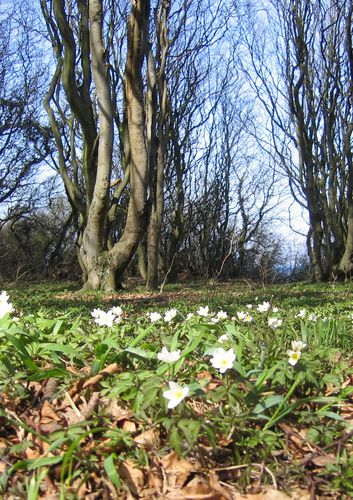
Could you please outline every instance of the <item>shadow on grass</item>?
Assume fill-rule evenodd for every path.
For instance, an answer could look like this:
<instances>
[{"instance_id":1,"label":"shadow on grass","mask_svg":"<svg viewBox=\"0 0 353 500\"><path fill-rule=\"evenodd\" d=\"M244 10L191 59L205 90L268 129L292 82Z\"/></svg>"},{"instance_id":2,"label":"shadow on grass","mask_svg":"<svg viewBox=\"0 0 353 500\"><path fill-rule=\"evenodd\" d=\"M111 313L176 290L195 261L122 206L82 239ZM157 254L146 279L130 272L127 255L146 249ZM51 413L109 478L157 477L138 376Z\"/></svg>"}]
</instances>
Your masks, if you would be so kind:
<instances>
[{"instance_id":1,"label":"shadow on grass","mask_svg":"<svg viewBox=\"0 0 353 500\"><path fill-rule=\"evenodd\" d=\"M255 304L267 300L280 307L301 308L311 309L328 305L334 305L340 308L349 308L353 301L353 290L351 284L313 284L303 283L262 286L256 283L240 281L230 281L222 283L218 282L205 284L200 282L179 283L167 285L162 293L158 292L147 292L142 286L130 285L124 290L114 293L107 293L100 291L82 291L79 284L74 282L45 282L29 284L11 285L6 288L16 308L26 313L34 314L41 310L49 311L50 314L89 314L95 308L107 309L115 305L125 306L129 311L140 312L153 309L161 310L170 307L178 307L185 310L190 310L200 305L208 305L214 309L224 307L230 314L250 303Z\"/></svg>"}]
</instances>

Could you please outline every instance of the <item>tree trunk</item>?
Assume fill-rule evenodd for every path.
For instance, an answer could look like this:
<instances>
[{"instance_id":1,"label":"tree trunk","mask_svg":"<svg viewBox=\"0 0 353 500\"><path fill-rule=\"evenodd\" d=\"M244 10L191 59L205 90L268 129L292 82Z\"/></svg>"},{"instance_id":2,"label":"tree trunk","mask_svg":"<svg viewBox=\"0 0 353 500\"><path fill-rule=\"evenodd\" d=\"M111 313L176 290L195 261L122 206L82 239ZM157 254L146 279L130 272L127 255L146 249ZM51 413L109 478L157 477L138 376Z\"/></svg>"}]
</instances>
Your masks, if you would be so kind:
<instances>
[{"instance_id":1,"label":"tree trunk","mask_svg":"<svg viewBox=\"0 0 353 500\"><path fill-rule=\"evenodd\" d=\"M150 12L150 5L148 0L135 0L132 4L132 8L128 24L128 47L125 88L128 132L131 151L130 178L130 197L125 228L121 238L110 251L109 265L117 283L121 281L123 273L131 260L145 231L148 212L147 199L148 177L148 152L145 135L145 119L144 86L142 76L142 69L147 49L148 23ZM114 280L112 278L108 287L111 287Z\"/></svg>"},{"instance_id":2,"label":"tree trunk","mask_svg":"<svg viewBox=\"0 0 353 500\"><path fill-rule=\"evenodd\" d=\"M180 145L178 141L178 131L174 129L173 123L171 125L170 130L174 148L174 161L176 177L176 188L177 194L176 205L172 222L171 232L169 238L167 255L166 270L168 274L168 281L175 281L177 277L177 254L184 235L184 207L185 203L184 182L185 165L183 159Z\"/></svg>"},{"instance_id":3,"label":"tree trunk","mask_svg":"<svg viewBox=\"0 0 353 500\"><path fill-rule=\"evenodd\" d=\"M158 268L159 256L159 244L162 222L164 202L164 195L163 191L164 181L164 171L165 151L165 138L160 138L160 143L158 152L157 167L156 189L154 202L152 206L149 224L147 242L147 246L148 252L147 256L148 260L147 290L155 290L158 288L159 278Z\"/></svg>"},{"instance_id":4,"label":"tree trunk","mask_svg":"<svg viewBox=\"0 0 353 500\"><path fill-rule=\"evenodd\" d=\"M141 276L145 283L146 283L148 275L147 263L146 258L146 243L143 239L138 246L137 250L138 266L139 272Z\"/></svg>"},{"instance_id":5,"label":"tree trunk","mask_svg":"<svg viewBox=\"0 0 353 500\"><path fill-rule=\"evenodd\" d=\"M157 290L159 281L159 244L161 231L164 206L164 173L167 145L167 140L169 133L168 115L169 107L168 93L165 69L169 45L168 38L167 23L170 7L170 1L163 0L159 9L157 17L158 43L158 53L159 57L158 78L156 81L156 72L152 70L152 85L157 83L160 107L157 123L158 141L157 159L155 160L156 168L155 182L152 184L153 192L150 219L148 228L147 245L148 271L147 286L148 290ZM154 152L155 147L152 147L152 155Z\"/></svg>"},{"instance_id":6,"label":"tree trunk","mask_svg":"<svg viewBox=\"0 0 353 500\"><path fill-rule=\"evenodd\" d=\"M111 276L110 261L106 254L105 243L105 222L107 213L112 161L113 135L113 110L108 73L108 67L105 61L105 49L103 44L102 25L102 5L101 0L89 0L89 14L91 27L90 40L92 68L98 103L98 111L100 127L99 135L97 169L92 201L89 208L87 222L83 235L80 255L87 271L87 278L83 288L94 289L111 286Z\"/></svg>"}]
</instances>

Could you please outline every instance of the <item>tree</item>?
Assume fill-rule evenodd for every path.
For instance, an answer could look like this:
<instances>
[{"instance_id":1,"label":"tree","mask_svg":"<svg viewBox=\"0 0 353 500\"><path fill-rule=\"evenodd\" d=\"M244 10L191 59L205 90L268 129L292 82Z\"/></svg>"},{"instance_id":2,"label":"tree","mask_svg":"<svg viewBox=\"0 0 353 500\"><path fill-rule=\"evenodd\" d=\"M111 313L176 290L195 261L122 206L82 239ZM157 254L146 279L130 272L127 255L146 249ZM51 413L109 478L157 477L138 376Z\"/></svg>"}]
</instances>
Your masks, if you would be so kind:
<instances>
[{"instance_id":1,"label":"tree","mask_svg":"<svg viewBox=\"0 0 353 500\"><path fill-rule=\"evenodd\" d=\"M51 277L77 280L79 267L76 261L75 248L75 234L72 222L72 213L65 198L48 188L48 182L41 191L41 207L36 201L31 207L18 205L13 207L9 218L0 228L0 250L1 264L0 281L41 279Z\"/></svg>"},{"instance_id":2,"label":"tree","mask_svg":"<svg viewBox=\"0 0 353 500\"><path fill-rule=\"evenodd\" d=\"M257 44L254 38L248 38L248 48L252 66L247 72L259 98L270 119L270 130L275 154L287 176L292 193L298 202L307 210L309 218L309 229L307 237L307 245L315 280L320 281L327 279L337 272L351 273L353 252L352 223L352 149L351 142L353 117L352 112L352 2L346 1L339 4L333 1L276 0L272 2L269 16L277 22L268 26L272 31L270 38L273 42L272 66L262 64L270 56L263 41Z\"/></svg>"},{"instance_id":3,"label":"tree","mask_svg":"<svg viewBox=\"0 0 353 500\"><path fill-rule=\"evenodd\" d=\"M8 7L2 10L0 20L0 192L1 220L7 219L6 211L13 205L20 202L23 208L26 203L30 205L35 192L36 178L44 161L52 150L50 131L42 124L41 109L41 98L44 86L46 69L38 42L38 36L31 28L35 22L35 14L27 5L25 10L21 4L12 10Z\"/></svg>"},{"instance_id":4,"label":"tree","mask_svg":"<svg viewBox=\"0 0 353 500\"><path fill-rule=\"evenodd\" d=\"M192 1L184 4L177 19L170 28L173 42L170 48L169 61L166 70L166 75L169 93L169 134L165 167L165 211L161 250L162 267L170 280L176 279L180 251L184 242L186 199L194 176L202 166L202 161L199 161L204 145L205 130L216 106L227 84L230 61L217 51L217 44L223 44L227 30L227 23L231 19L233 10L230 5L223 2Z\"/></svg>"},{"instance_id":5,"label":"tree","mask_svg":"<svg viewBox=\"0 0 353 500\"><path fill-rule=\"evenodd\" d=\"M204 154L198 159L198 170L195 169L192 188L185 198L186 207L184 233L179 260L187 270L206 279L212 277L234 277L254 275L254 266L251 261L259 263L265 252L260 240L271 240L269 227L275 218L274 211L279 198L276 194L276 183L272 165L265 166L270 159L258 150L256 143L248 131L246 124L251 118L251 104L241 97L243 86L238 83L238 89L233 83L231 95L224 94L213 112L209 130L205 140Z\"/></svg>"},{"instance_id":6,"label":"tree","mask_svg":"<svg viewBox=\"0 0 353 500\"><path fill-rule=\"evenodd\" d=\"M210 46L224 29L224 24L218 16L221 3L217 4L216 14L209 9L204 12L202 2L186 2L158 0L151 7L149 2L132 1L126 29L121 20L127 17L125 2L105 2L89 0L67 3L63 0L41 0L42 10L50 40L55 52L56 68L45 102L57 149L56 169L62 177L67 195L73 210L78 236L79 258L86 288L114 289L120 284L122 275L144 235L147 253L141 260L147 264L146 279L149 288L155 289L159 280L158 266L165 191L164 180L173 161L170 150L181 151L184 142L189 143L190 132L185 133L184 140L176 116L180 122L184 116L190 131L197 127L191 124L192 115L197 116L197 123L201 124L204 120L201 104L207 105L206 94L198 100L196 92L198 85L208 77L211 66L206 56L206 64L199 57L201 71L196 67L196 57ZM173 94L180 94L183 88L191 99L177 102ZM182 87L177 83L184 61L188 69L184 74ZM178 172L178 190L182 190L182 173ZM177 65L168 62L174 59Z\"/></svg>"},{"instance_id":7,"label":"tree","mask_svg":"<svg viewBox=\"0 0 353 500\"><path fill-rule=\"evenodd\" d=\"M113 180L113 160L114 134L118 131L114 118L119 114L114 85L120 68L113 65L115 56L116 30L118 23L114 3L107 10L104 17L102 0L81 1L67 4L62 0L41 0L41 7L56 59L56 69L45 100L45 106L54 135L58 155L56 168L63 180L66 192L74 213L78 237L79 261L82 268L85 288L103 288L110 290L120 286L122 274L133 255L145 229L147 217L148 151L145 134L145 120L146 116L143 72L147 51L148 24L150 12L149 2L140 0L132 2L127 27L127 41L125 70L123 80L124 106L122 119L118 121L122 155L123 174L126 178ZM112 241L109 231L116 212L113 205L117 205L122 191L119 186L125 187L129 183L129 200L122 232L118 241ZM77 155L78 150L82 150L82 156Z\"/></svg>"}]
</instances>

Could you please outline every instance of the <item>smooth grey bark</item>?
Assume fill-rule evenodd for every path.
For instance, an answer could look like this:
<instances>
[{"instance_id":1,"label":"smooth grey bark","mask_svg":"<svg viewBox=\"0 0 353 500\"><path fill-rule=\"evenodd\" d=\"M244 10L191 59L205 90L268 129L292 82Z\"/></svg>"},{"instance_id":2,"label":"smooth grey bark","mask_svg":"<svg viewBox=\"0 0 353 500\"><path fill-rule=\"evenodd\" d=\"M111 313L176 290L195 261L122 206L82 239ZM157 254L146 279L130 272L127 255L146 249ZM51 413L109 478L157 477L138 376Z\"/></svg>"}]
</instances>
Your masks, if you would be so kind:
<instances>
[{"instance_id":1,"label":"smooth grey bark","mask_svg":"<svg viewBox=\"0 0 353 500\"><path fill-rule=\"evenodd\" d=\"M88 213L86 226L83 232L80 254L87 271L87 279L83 288L95 289L100 287L107 279L111 280L110 271L105 269L109 264L105 250L105 221L107 213L112 161L112 154L114 134L113 119L113 108L108 71L108 65L105 60L105 48L103 44L102 22L103 22L102 4L101 0L89 0L90 40L90 48L92 63L92 72L96 90L98 105L99 135L96 172L92 198Z\"/></svg>"},{"instance_id":2,"label":"smooth grey bark","mask_svg":"<svg viewBox=\"0 0 353 500\"><path fill-rule=\"evenodd\" d=\"M70 7L62 0L41 1L41 7L57 60L57 66L45 100L45 106L54 135L58 156L57 169L63 179L67 196L74 211L77 231L78 258L83 272L84 288L112 290L120 286L122 277L146 228L148 175L148 159L145 132L145 113L143 68L146 52L150 6L148 1L132 0L127 30L128 44L123 97L124 101L124 117L121 123L117 120L116 97L116 83L111 82L109 70L119 71L109 66L108 40L103 32L103 0L78 1ZM130 194L124 228L119 240L115 242L111 236L118 214L118 200L127 188ZM123 179L112 181L112 156L114 140L114 126L119 130ZM62 107L63 99L62 88L71 113ZM78 146L82 149L81 159L76 156ZM110 28L113 29L114 19L109 17ZM97 99L93 98L93 83ZM70 14L65 11L70 8Z\"/></svg>"},{"instance_id":3,"label":"smooth grey bark","mask_svg":"<svg viewBox=\"0 0 353 500\"><path fill-rule=\"evenodd\" d=\"M121 238L109 252L109 260L111 268L110 281L105 288L114 287L114 276L118 284L121 279L122 275L133 256L146 229L147 212L148 162L148 153L145 135L145 119L144 86L142 76L142 67L145 59L147 48L148 24L150 9L149 1L133 0L128 25L128 52L127 56L125 89L127 118L127 126L129 139L131 159L130 170L130 196L125 228Z\"/></svg>"},{"instance_id":4,"label":"smooth grey bark","mask_svg":"<svg viewBox=\"0 0 353 500\"><path fill-rule=\"evenodd\" d=\"M151 61L150 79L151 85L151 108L155 103L154 88L158 94L159 106L159 112L156 120L153 117L153 108L151 121L153 127L153 122L156 121L158 143L157 154L155 152L154 141L152 136L151 152L154 163L155 171L151 185L152 196L151 197L151 207L147 237L147 289L154 290L158 289L159 277L159 245L162 223L164 204L164 173L167 150L167 142L169 134L168 112L169 108L168 90L165 72L168 50L169 47L167 26L170 7L170 2L163 0L159 10L157 23L158 39L158 69L155 73L153 61Z\"/></svg>"}]
</instances>

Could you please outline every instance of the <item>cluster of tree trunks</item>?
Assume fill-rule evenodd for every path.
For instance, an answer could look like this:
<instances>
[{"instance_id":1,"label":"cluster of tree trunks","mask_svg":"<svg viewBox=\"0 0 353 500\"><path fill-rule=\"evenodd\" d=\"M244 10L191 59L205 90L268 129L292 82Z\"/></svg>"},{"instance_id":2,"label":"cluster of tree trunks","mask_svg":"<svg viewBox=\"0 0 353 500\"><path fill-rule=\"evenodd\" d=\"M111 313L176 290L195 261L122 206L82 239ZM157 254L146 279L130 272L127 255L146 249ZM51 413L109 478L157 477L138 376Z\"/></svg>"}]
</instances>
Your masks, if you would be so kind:
<instances>
[{"instance_id":1,"label":"cluster of tree trunks","mask_svg":"<svg viewBox=\"0 0 353 500\"><path fill-rule=\"evenodd\" d=\"M46 43L50 42L54 58L47 67L52 75L49 85L42 77L43 70L37 54L29 54L31 37L40 35L21 19L22 31L16 28L17 58L13 66L23 69L21 92L11 85L12 74L9 24L0 23L0 115L4 124L0 127L0 159L9 158L0 165L0 203L23 196L10 215L16 220L42 196L27 188L35 166L46 160L61 178L70 207L54 254L59 255L70 224L74 225L84 288L112 290L119 288L130 262L137 266L149 289L156 290L162 278L174 279L181 268L205 277L218 276L227 269L231 276L244 274L251 260L259 263L272 236L269 225L276 202L276 179L284 174L294 198L308 215L307 249L315 281L353 273L353 86L352 1L271 0L260 13L258 0L241 3L205 0L117 0L40 0ZM44 106L49 122L36 110L45 86ZM260 103L268 118L258 112Z\"/></svg>"},{"instance_id":2,"label":"cluster of tree trunks","mask_svg":"<svg viewBox=\"0 0 353 500\"><path fill-rule=\"evenodd\" d=\"M252 62L252 71L248 72L251 81L258 86L256 90L271 120L271 133L276 156L288 180L293 195L307 213L309 225L307 237L307 247L315 281L323 281L340 275L349 276L353 269L353 173L352 166L353 97L352 2L347 0L341 2L294 0L272 0L269 7L272 17L267 34L275 43L276 55L271 70L264 64L266 56L264 50L248 37L248 46Z\"/></svg>"}]
</instances>

